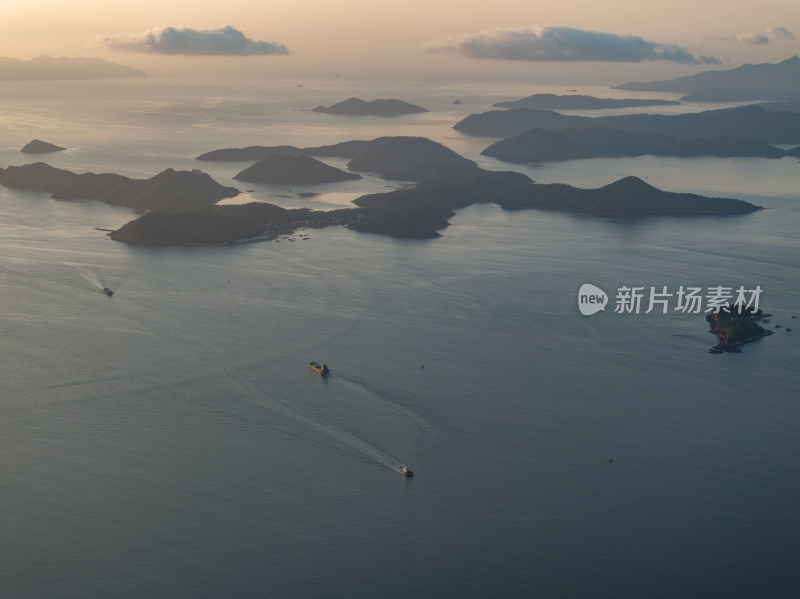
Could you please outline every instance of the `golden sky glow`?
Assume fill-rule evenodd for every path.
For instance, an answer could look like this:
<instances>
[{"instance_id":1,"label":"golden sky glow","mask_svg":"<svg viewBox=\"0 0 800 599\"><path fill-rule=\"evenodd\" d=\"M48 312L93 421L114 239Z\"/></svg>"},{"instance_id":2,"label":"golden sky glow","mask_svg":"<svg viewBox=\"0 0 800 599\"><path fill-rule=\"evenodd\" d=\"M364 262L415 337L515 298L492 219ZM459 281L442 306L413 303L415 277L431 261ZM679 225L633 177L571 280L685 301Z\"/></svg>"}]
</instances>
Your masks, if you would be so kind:
<instances>
[{"instance_id":1,"label":"golden sky glow","mask_svg":"<svg viewBox=\"0 0 800 599\"><path fill-rule=\"evenodd\" d=\"M407 0L401 3L355 0L294 0L288 1L238 0L116 0L110 3L85 0L1 0L0 5L0 56L28 59L43 53L68 56L93 55L136 67L154 63L154 56L112 50L96 41L103 37L141 34L160 26L206 30L230 25L251 40L284 44L290 55L259 57L269 68L288 71L320 68L331 70L397 68L404 72L437 68L474 69L500 68L530 72L531 64L502 62L487 66L485 60L473 60L456 52L432 54L422 48L449 38L465 39L488 30L515 30L545 26L625 36L637 36L650 43L679 47L692 55L714 57L724 66L737 66L744 62L776 62L800 52L800 11L795 0L766 0L755 2L720 0L675 0L661 5L633 0L542 2L534 0ZM161 66L181 59L158 57ZM683 71L698 71L682 65Z\"/></svg>"}]
</instances>

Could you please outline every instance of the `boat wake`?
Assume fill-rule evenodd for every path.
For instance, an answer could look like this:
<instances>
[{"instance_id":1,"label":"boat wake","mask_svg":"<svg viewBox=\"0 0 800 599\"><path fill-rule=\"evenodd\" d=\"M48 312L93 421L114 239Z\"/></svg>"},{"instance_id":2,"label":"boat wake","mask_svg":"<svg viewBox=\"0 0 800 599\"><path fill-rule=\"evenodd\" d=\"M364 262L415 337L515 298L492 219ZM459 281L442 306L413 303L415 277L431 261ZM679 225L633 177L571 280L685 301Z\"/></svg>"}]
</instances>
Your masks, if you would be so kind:
<instances>
[{"instance_id":1,"label":"boat wake","mask_svg":"<svg viewBox=\"0 0 800 599\"><path fill-rule=\"evenodd\" d=\"M252 419L305 445L314 445L347 457L395 471L405 462L416 463L416 450L423 446L433 429L424 419L391 398L392 390L373 391L353 376L333 370L328 376L323 377L309 369L307 360L297 364L298 373L303 373L309 379L296 381L295 392L290 396L277 396L272 394L261 363L255 361L245 364L233 357L208 338L183 333L185 324L152 315L146 322L138 318L130 323L166 346L172 346L176 361L194 365L201 379L211 376L224 381L234 396L247 400L251 405L274 412L286 419L284 425L272 418L252 414Z\"/></svg>"},{"instance_id":2,"label":"boat wake","mask_svg":"<svg viewBox=\"0 0 800 599\"><path fill-rule=\"evenodd\" d=\"M256 403L315 433L311 434L292 432L281 426L280 431L304 444L317 446L344 456L397 472L402 464L409 461L414 448L421 447L432 427L416 414L357 382L335 373L328 375L324 385L315 387L317 392L305 397L280 398L264 396L262 387L253 381L243 380L241 373L229 379L234 385Z\"/></svg>"},{"instance_id":3,"label":"boat wake","mask_svg":"<svg viewBox=\"0 0 800 599\"><path fill-rule=\"evenodd\" d=\"M312 439L307 436L303 439L354 458L396 471L407 459L410 448L422 446L426 432L432 428L422 419L405 408L360 384L334 372L327 377L323 392L307 398L294 398L289 401L276 399L262 400L269 408L294 421L319 433Z\"/></svg>"},{"instance_id":4,"label":"boat wake","mask_svg":"<svg viewBox=\"0 0 800 599\"><path fill-rule=\"evenodd\" d=\"M84 267L75 267L79 272L85 283L80 283L52 277L8 269L0 269L0 273L2 273L26 278L42 280L61 285L89 292L109 295L108 290L109 288L102 284L96 274L88 270ZM118 287L126 277L123 277L116 286L111 289Z\"/></svg>"},{"instance_id":5,"label":"boat wake","mask_svg":"<svg viewBox=\"0 0 800 599\"><path fill-rule=\"evenodd\" d=\"M340 427L326 423L300 411L282 405L277 411L281 414L321 433L327 441L316 439L315 443L336 451L341 454L356 458L366 462L392 469L397 467L398 461L380 448L355 433Z\"/></svg>"}]
</instances>

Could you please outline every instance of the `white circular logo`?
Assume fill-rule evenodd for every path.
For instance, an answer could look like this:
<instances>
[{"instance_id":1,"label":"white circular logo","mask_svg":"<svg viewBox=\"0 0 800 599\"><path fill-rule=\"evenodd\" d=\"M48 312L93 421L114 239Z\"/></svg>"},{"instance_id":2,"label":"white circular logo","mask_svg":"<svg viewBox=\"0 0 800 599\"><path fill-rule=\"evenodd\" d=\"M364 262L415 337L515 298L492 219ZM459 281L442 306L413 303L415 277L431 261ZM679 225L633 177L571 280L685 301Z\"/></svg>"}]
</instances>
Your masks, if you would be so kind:
<instances>
[{"instance_id":1,"label":"white circular logo","mask_svg":"<svg viewBox=\"0 0 800 599\"><path fill-rule=\"evenodd\" d=\"M604 310L608 302L608 296L603 290L593 284L585 283L580 288L578 294L578 306L581 314L589 316Z\"/></svg>"}]
</instances>

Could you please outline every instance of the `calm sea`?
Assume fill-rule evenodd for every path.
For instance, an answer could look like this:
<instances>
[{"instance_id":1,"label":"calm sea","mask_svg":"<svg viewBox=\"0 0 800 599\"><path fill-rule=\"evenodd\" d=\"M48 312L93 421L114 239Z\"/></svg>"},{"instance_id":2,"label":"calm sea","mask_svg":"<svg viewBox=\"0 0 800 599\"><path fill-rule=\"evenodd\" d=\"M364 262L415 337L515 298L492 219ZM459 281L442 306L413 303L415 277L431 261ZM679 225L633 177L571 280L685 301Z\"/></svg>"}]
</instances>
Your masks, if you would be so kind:
<instances>
[{"instance_id":1,"label":"calm sea","mask_svg":"<svg viewBox=\"0 0 800 599\"><path fill-rule=\"evenodd\" d=\"M0 373L0 595L4 598L434 598L467 597L620 598L796 597L799 588L800 320L800 210L797 160L623 159L512 167L478 156L492 140L461 136L451 124L496 102L554 88L357 89L346 82L243 83L229 87L143 80L95 83L6 84L0 102L0 167L32 161L17 150L35 137L70 148L43 158L59 168L149 177L166 168L200 168L227 185L243 164L195 162L194 156L215 148L281 144L316 145L395 134L428 136L491 168L517 168L537 180L593 187L633 174L663 189L747 199L768 209L744 217L609 219L539 211L505 212L489 204L461 210L439 240L409 241L331 229L302 231L291 240L226 247L139 248L112 242L103 233L136 217L131 211L94 202L57 202L40 193L0 189ZM759 286L775 334L728 356L707 353L714 341L701 314L614 314L614 295L620 286ZM327 209L400 184L369 177L324 188L249 186L247 199ZM433 112L395 119L333 117L307 110L350 97L401 97ZM594 283L612 296L606 311L587 318L578 311L577 292L582 283ZM333 375L324 380L307 368L311 359L329 364ZM416 471L408 480L395 471L405 461Z\"/></svg>"}]
</instances>

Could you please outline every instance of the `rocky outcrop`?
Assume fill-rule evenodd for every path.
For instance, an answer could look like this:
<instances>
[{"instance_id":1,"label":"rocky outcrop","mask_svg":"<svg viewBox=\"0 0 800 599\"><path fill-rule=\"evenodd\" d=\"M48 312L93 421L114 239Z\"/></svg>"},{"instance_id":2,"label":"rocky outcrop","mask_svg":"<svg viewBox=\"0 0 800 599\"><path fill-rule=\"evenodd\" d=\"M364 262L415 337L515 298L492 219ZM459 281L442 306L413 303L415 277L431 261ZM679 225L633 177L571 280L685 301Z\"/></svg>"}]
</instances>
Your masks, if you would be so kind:
<instances>
[{"instance_id":1,"label":"rocky outcrop","mask_svg":"<svg viewBox=\"0 0 800 599\"><path fill-rule=\"evenodd\" d=\"M759 325L758 321L769 315L763 314L760 310L755 314L747 312L741 315L725 310L719 312L706 314L706 320L710 326L709 332L717 336L718 342L710 351L714 353L738 353L742 345L773 334L773 331L767 330Z\"/></svg>"}]
</instances>

